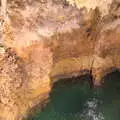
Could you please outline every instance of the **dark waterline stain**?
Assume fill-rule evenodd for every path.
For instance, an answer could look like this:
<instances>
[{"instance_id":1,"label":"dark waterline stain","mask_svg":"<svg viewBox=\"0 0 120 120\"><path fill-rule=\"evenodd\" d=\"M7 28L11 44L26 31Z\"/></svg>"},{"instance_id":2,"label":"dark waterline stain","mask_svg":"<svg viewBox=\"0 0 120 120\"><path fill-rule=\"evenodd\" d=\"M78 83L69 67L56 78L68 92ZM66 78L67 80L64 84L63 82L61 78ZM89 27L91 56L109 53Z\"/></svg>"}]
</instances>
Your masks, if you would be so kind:
<instances>
[{"instance_id":1,"label":"dark waterline stain","mask_svg":"<svg viewBox=\"0 0 120 120\"><path fill-rule=\"evenodd\" d=\"M77 78L74 78L66 80L61 80L54 84L50 97L51 100L50 101L46 107L40 112L39 109L33 116L29 116L28 120L120 120L120 73L116 71L104 77L105 82L104 83L102 86L102 87L91 89L89 80L90 76L85 76ZM66 82L69 81L71 82Z\"/></svg>"}]
</instances>

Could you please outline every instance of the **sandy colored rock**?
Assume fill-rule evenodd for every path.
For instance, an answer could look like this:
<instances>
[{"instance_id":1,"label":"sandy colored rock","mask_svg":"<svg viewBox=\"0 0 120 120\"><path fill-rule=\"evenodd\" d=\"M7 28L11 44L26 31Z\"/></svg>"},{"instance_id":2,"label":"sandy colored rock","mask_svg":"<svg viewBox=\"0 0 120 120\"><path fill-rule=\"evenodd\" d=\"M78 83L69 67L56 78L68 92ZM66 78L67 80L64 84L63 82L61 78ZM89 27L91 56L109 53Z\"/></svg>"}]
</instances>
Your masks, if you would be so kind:
<instances>
[{"instance_id":1,"label":"sandy colored rock","mask_svg":"<svg viewBox=\"0 0 120 120\"><path fill-rule=\"evenodd\" d=\"M93 85L99 85L103 77L108 73L115 70L120 68L120 47L120 39L119 41L120 33L119 2L115 0L100 0L102 1L95 0L89 7L88 4L92 1L88 0L84 1L79 1L75 0L70 2L71 4L75 3L78 7L70 5L68 1L62 0L51 0L47 1L41 0L8 0L8 19L0 24L4 24L4 31L1 36L4 41L4 47L0 49L0 116L0 120L22 120L33 107L40 103L42 104L47 99L49 99L49 93L51 92L52 84L57 80L61 78L66 78L74 76L78 76L86 74L90 74L93 78Z\"/></svg>"}]
</instances>

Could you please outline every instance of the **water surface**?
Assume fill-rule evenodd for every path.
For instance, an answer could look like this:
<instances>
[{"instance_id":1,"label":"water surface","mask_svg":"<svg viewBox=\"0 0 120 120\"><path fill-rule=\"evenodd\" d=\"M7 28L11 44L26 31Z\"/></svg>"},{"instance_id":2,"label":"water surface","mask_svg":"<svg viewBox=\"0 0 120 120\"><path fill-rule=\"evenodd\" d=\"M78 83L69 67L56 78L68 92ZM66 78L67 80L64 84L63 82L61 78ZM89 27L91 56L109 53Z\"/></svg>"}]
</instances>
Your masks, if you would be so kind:
<instances>
[{"instance_id":1,"label":"water surface","mask_svg":"<svg viewBox=\"0 0 120 120\"><path fill-rule=\"evenodd\" d=\"M64 80L55 84L52 90L50 97L50 101L46 107L40 113L39 109L33 116L29 116L31 117L27 120L120 120L120 73L118 72L114 72L114 73L107 75L104 79L106 80L105 81L102 87L98 88L95 88L91 89L89 83L89 77L87 76L79 78L76 78ZM69 80L70 82L66 81Z\"/></svg>"}]
</instances>

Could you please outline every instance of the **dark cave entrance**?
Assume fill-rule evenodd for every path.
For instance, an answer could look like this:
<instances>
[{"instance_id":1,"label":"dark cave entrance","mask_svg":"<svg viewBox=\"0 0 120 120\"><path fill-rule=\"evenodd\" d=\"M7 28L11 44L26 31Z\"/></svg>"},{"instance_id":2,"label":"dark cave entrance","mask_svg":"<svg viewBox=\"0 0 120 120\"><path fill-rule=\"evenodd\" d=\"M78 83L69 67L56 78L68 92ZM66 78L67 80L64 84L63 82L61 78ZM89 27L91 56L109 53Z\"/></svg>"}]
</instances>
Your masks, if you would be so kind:
<instances>
[{"instance_id":1,"label":"dark cave entrance","mask_svg":"<svg viewBox=\"0 0 120 120\"><path fill-rule=\"evenodd\" d=\"M120 100L120 73L119 69L115 69L115 70L111 72L104 76L103 80L104 82L102 84L102 89L104 94L104 98L106 96L109 97L105 99L111 99L112 100L113 99Z\"/></svg>"},{"instance_id":2,"label":"dark cave entrance","mask_svg":"<svg viewBox=\"0 0 120 120\"><path fill-rule=\"evenodd\" d=\"M104 76L103 80L104 78L104 81L103 86L108 88L109 87L114 87L112 86L117 87L119 84L120 86L120 70L119 69L115 69L115 70L111 72Z\"/></svg>"}]
</instances>

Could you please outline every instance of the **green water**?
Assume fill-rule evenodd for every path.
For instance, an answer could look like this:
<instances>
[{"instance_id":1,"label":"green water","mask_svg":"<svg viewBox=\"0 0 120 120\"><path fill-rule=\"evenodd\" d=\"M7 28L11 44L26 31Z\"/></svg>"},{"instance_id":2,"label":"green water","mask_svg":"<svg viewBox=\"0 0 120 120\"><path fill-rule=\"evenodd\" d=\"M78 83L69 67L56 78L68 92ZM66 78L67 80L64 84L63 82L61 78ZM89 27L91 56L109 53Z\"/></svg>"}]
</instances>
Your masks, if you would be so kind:
<instances>
[{"instance_id":1,"label":"green water","mask_svg":"<svg viewBox=\"0 0 120 120\"><path fill-rule=\"evenodd\" d=\"M40 113L39 109L33 116L29 116L31 117L27 120L120 120L120 73L116 72L105 77L105 81L101 88L97 88L91 89L89 85L89 79L86 77L74 79L69 83L65 83L64 81L60 83L58 81L54 87L50 96L51 101L48 104ZM74 81L76 81L78 82L72 82ZM81 81L82 82L79 82L77 81Z\"/></svg>"}]
</instances>

